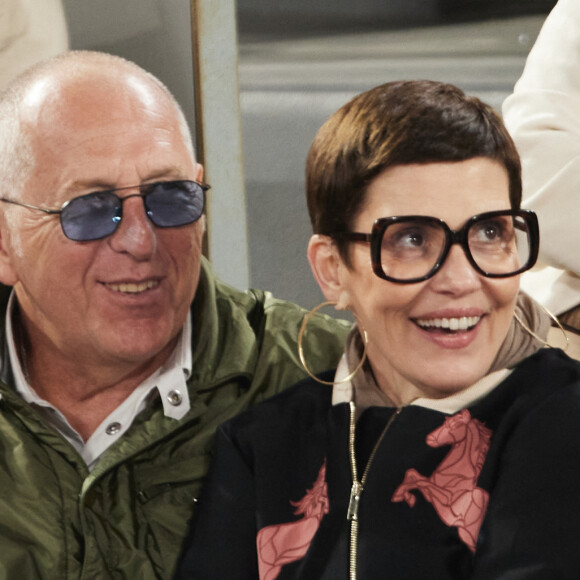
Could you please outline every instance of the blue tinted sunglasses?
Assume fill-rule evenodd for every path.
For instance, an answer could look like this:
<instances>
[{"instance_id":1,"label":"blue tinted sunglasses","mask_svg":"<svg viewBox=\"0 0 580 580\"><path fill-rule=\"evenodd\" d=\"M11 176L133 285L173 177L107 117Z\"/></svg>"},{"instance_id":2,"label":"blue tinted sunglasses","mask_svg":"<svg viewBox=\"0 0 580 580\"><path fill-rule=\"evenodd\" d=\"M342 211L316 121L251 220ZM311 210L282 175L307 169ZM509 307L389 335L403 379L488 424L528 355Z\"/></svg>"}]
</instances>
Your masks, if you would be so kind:
<instances>
[{"instance_id":1,"label":"blue tinted sunglasses","mask_svg":"<svg viewBox=\"0 0 580 580\"><path fill-rule=\"evenodd\" d=\"M63 234L71 240L80 242L102 239L114 233L122 220L123 210L123 202L133 197L141 197L147 216L155 226L163 228L177 227L193 223L201 217L205 203L205 192L211 187L189 180L181 180L150 183L137 186L120 188L95 192L73 198L64 203L60 209L49 209L31 205L0 197L0 201L59 216ZM135 188L139 187L140 193L120 198L116 192Z\"/></svg>"}]
</instances>

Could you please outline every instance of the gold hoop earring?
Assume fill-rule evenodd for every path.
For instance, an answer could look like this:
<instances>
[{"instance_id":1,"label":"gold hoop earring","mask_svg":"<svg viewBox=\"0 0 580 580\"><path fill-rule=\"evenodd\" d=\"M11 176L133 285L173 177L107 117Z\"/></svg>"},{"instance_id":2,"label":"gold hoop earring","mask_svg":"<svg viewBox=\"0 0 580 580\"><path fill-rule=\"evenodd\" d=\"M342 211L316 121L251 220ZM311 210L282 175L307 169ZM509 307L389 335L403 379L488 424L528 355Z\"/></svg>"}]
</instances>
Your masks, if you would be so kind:
<instances>
[{"instance_id":1,"label":"gold hoop earring","mask_svg":"<svg viewBox=\"0 0 580 580\"><path fill-rule=\"evenodd\" d=\"M564 336L565 346L561 349L565 352L568 348L569 344L569 338L568 334L556 316L549 310L543 305L538 303L538 304L542 309L555 323ZM535 339L541 343L548 348L556 348L543 339L529 328L521 319L515 311L514 311L513 315L515 320L519 323L522 328Z\"/></svg>"},{"instance_id":2,"label":"gold hoop earring","mask_svg":"<svg viewBox=\"0 0 580 580\"><path fill-rule=\"evenodd\" d=\"M337 381L326 381L319 378L308 368L304 354L303 343L303 338L308 324L312 317L321 309L326 306L334 305L337 303L330 301L325 301L314 308L307 313L303 320L299 330L297 344L300 361L307 374L316 381L322 384L328 385L341 384L350 381L362 367L366 360L366 352L368 340L367 334L364 328L361 334L364 348L362 356L360 361L356 368L345 377Z\"/></svg>"}]
</instances>

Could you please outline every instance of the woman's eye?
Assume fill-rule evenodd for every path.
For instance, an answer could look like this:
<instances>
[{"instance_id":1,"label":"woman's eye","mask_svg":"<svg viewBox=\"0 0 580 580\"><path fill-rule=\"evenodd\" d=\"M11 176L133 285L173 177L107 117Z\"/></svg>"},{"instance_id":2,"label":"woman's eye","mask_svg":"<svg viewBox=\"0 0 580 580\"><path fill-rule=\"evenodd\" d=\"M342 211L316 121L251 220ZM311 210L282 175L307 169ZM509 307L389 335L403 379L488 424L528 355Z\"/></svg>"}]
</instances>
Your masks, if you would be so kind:
<instances>
[{"instance_id":1,"label":"woman's eye","mask_svg":"<svg viewBox=\"0 0 580 580\"><path fill-rule=\"evenodd\" d=\"M419 248L426 244L427 240L426 234L423 230L407 228L398 230L393 229L392 235L389 238L391 245L402 248Z\"/></svg>"},{"instance_id":2,"label":"woman's eye","mask_svg":"<svg viewBox=\"0 0 580 580\"><path fill-rule=\"evenodd\" d=\"M481 223L474 229L472 233L474 240L482 243L487 242L494 242L502 240L504 236L504 229L501 224L493 222Z\"/></svg>"},{"instance_id":3,"label":"woman's eye","mask_svg":"<svg viewBox=\"0 0 580 580\"><path fill-rule=\"evenodd\" d=\"M413 233L409 234L401 239L400 242L402 245L406 245L414 247L420 247L424 242L423 236L419 233Z\"/></svg>"},{"instance_id":4,"label":"woman's eye","mask_svg":"<svg viewBox=\"0 0 580 580\"><path fill-rule=\"evenodd\" d=\"M500 236L499 228L497 226L493 225L489 225L485 227L483 231L485 238L490 239L488 240L493 240Z\"/></svg>"}]
</instances>

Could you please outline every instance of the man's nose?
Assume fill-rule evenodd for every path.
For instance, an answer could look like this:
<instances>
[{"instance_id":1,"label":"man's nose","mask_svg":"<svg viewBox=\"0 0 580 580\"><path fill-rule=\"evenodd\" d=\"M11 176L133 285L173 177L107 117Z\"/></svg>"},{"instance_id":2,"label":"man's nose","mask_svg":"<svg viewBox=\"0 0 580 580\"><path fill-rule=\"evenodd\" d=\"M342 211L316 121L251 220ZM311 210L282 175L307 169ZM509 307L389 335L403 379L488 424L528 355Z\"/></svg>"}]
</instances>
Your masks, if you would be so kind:
<instances>
[{"instance_id":1,"label":"man's nose","mask_svg":"<svg viewBox=\"0 0 580 580\"><path fill-rule=\"evenodd\" d=\"M137 260L142 261L149 259L155 253L157 240L155 229L153 224L146 215L143 198L137 195L133 196L128 196L124 199L123 204L122 219L116 231L110 236L109 241L111 248L116 252L129 254Z\"/></svg>"}]
</instances>

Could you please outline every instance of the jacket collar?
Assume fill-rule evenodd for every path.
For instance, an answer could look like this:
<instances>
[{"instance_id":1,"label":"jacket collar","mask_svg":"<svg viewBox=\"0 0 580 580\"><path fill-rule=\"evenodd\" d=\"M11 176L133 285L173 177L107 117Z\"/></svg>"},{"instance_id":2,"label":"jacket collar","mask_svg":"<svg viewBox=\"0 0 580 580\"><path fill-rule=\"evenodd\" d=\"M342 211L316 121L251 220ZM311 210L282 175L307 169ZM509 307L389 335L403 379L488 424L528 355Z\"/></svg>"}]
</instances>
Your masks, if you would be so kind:
<instances>
[{"instance_id":1,"label":"jacket collar","mask_svg":"<svg viewBox=\"0 0 580 580\"><path fill-rule=\"evenodd\" d=\"M191 382L196 390L204 390L215 387L235 376L251 377L258 360L258 348L255 329L250 325L251 311L259 301L257 295L251 291L242 292L230 287L215 279L208 261L202 258L200 278L192 308L192 350L193 358Z\"/></svg>"}]
</instances>

